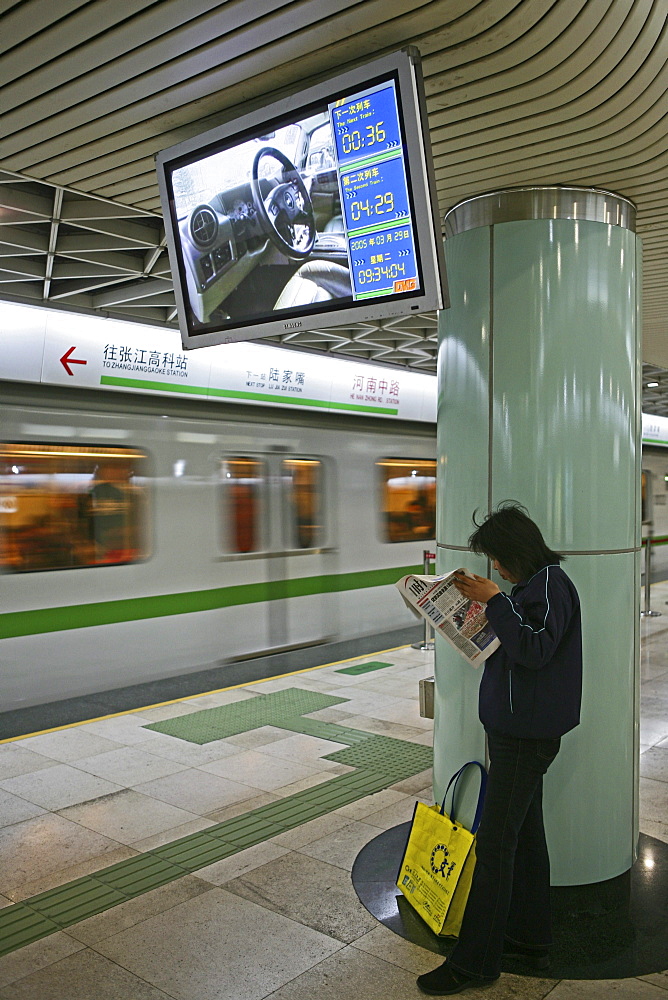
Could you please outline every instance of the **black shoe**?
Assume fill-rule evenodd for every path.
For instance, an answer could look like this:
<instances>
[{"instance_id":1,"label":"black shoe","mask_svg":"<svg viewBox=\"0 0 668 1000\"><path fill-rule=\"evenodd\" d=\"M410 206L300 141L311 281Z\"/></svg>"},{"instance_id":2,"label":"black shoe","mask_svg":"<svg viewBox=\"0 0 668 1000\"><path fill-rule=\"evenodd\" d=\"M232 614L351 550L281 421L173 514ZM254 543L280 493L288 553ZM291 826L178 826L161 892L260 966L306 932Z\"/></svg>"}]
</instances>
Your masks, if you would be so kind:
<instances>
[{"instance_id":1,"label":"black shoe","mask_svg":"<svg viewBox=\"0 0 668 1000\"><path fill-rule=\"evenodd\" d=\"M502 959L507 960L517 961L531 968L544 970L550 967L550 960L549 953L547 948L531 948L507 941L503 945Z\"/></svg>"},{"instance_id":2,"label":"black shoe","mask_svg":"<svg viewBox=\"0 0 668 1000\"><path fill-rule=\"evenodd\" d=\"M427 994L435 996L444 996L457 994L469 988L484 987L492 984L498 977L488 979L469 977L454 971L447 961L431 972L418 976L417 984L421 991Z\"/></svg>"}]
</instances>

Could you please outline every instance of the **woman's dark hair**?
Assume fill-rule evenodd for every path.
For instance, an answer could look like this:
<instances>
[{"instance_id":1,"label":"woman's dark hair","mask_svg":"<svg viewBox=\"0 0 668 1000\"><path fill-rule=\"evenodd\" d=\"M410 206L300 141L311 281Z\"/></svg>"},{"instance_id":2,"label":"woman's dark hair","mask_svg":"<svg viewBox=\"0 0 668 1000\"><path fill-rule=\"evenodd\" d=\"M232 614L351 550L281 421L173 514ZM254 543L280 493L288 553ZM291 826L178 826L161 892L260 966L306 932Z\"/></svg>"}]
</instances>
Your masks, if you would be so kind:
<instances>
[{"instance_id":1,"label":"woman's dark hair","mask_svg":"<svg viewBox=\"0 0 668 1000\"><path fill-rule=\"evenodd\" d=\"M526 580L548 564L560 563L564 557L560 554L548 548L538 527L529 517L526 507L514 501L508 500L500 503L494 511L487 515L480 524L476 519L477 510L473 516L473 522L477 529L471 534L468 544L471 551L480 555L485 555L499 563L513 577L518 580Z\"/></svg>"}]
</instances>

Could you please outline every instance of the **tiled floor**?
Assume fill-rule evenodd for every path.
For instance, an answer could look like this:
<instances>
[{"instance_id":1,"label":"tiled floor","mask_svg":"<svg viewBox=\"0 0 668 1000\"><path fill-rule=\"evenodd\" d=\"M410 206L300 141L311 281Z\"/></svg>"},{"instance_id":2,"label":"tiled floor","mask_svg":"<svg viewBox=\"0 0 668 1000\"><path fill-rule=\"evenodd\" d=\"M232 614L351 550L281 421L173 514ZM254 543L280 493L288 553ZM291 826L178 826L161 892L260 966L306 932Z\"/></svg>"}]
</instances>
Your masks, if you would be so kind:
<instances>
[{"instance_id":1,"label":"tiled floor","mask_svg":"<svg viewBox=\"0 0 668 1000\"><path fill-rule=\"evenodd\" d=\"M414 977L436 965L438 957L396 936L374 920L357 899L350 880L351 866L362 847L382 831L410 819L415 799L430 800L430 773L419 755L431 744L431 723L418 715L418 679L433 673L432 655L407 648L359 658L391 665L357 674L341 671L350 661L0 745L0 913L37 912L40 894L102 885L112 898L126 868L159 860L171 880L76 922L49 925L47 935L0 957L0 1000L403 1000L420 996ZM642 621L641 830L668 843L668 583L654 585L652 605L665 615ZM200 711L238 704L294 688L343 700L280 725L274 715L257 728L199 744L144 727ZM668 1000L668 971L639 979L608 982L555 980L504 975L493 990L467 992L465 996L504 1000L590 1000L612 996L625 1000ZM415 763L400 777L378 774L377 748L413 745ZM211 864L203 853L182 867L170 845L185 837L184 845L215 845ZM248 814L256 819L245 850L228 841L235 831L248 830ZM314 818L296 825L295 808ZM383 744L367 734L402 742Z\"/></svg>"}]
</instances>

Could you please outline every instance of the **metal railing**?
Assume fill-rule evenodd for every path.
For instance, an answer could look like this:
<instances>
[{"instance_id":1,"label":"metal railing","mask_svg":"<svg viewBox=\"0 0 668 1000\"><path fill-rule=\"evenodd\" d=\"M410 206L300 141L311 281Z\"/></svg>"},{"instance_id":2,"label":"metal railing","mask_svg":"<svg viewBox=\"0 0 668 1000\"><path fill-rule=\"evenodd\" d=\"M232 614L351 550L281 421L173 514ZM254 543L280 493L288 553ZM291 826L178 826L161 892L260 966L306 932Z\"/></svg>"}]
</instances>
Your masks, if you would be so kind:
<instances>
[{"instance_id":1,"label":"metal railing","mask_svg":"<svg viewBox=\"0 0 668 1000\"><path fill-rule=\"evenodd\" d=\"M424 651L434 651L433 629L429 622L425 619L424 624L424 632L423 639L419 642L411 644L412 648L418 649ZM435 567L436 554L424 549L423 554L423 571L425 575L429 575L434 571Z\"/></svg>"},{"instance_id":2,"label":"metal railing","mask_svg":"<svg viewBox=\"0 0 668 1000\"><path fill-rule=\"evenodd\" d=\"M645 554L645 606L641 613L641 617L656 617L661 616L661 612L651 610L651 564L652 544L653 528L650 524L647 528L647 535L644 540Z\"/></svg>"}]
</instances>

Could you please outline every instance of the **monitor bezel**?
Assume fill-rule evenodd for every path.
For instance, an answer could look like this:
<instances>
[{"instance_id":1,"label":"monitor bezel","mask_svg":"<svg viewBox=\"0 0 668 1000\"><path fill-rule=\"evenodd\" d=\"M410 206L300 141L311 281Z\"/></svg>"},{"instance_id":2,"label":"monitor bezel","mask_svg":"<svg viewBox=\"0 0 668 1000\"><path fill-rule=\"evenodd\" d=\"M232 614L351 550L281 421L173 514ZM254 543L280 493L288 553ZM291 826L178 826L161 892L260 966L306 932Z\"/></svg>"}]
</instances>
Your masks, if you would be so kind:
<instances>
[{"instance_id":1,"label":"monitor bezel","mask_svg":"<svg viewBox=\"0 0 668 1000\"><path fill-rule=\"evenodd\" d=\"M419 51L408 47L323 80L233 119L160 152L155 159L179 324L184 349L190 349L308 331L333 328L415 315L440 309L447 305L447 283L431 150L427 122L426 104ZM333 300L319 310L308 305L284 311L274 320L269 312L262 317L207 331L194 331L186 298L186 277L171 182L173 170L208 156L249 133L259 134L282 121L298 122L308 116L304 112L331 100L333 94L362 89L384 78L395 78L410 177L409 196L412 200L414 236L423 287L417 291L363 301Z\"/></svg>"}]
</instances>

